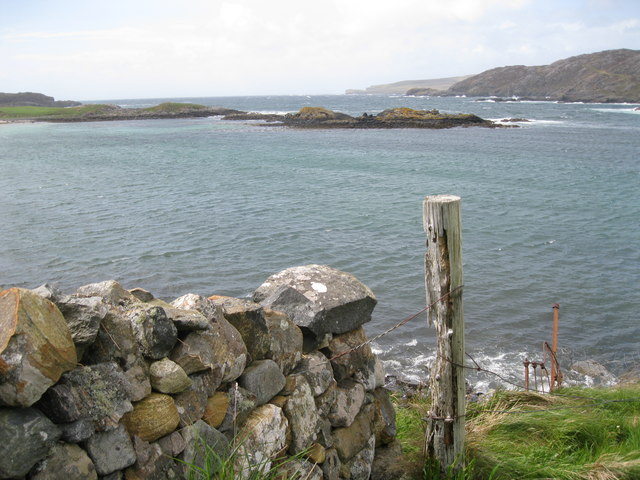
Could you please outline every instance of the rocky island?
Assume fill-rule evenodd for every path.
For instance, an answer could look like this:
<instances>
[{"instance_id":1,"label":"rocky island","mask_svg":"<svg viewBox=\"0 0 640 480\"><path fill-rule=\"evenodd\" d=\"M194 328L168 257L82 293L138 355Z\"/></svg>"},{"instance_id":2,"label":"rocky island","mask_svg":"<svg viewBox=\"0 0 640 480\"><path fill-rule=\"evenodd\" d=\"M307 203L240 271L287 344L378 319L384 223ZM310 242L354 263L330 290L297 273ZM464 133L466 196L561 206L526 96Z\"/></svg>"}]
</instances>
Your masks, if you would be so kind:
<instances>
[{"instance_id":1,"label":"rocky island","mask_svg":"<svg viewBox=\"0 0 640 480\"><path fill-rule=\"evenodd\" d=\"M0 123L21 121L70 122L191 118L221 116L226 120L242 121L257 120L265 122L269 125L297 128L335 129L408 128L421 128L436 129L469 126L498 127L499 125L472 114L452 114L442 113L437 110L416 110L404 107L385 110L377 114L365 113L357 117L319 107L303 107L297 113L277 114L267 114L243 111L221 107L212 107L189 103L176 103L166 102L150 108L123 108L116 105L92 104L62 108L58 107L40 107L30 106L0 107Z\"/></svg>"},{"instance_id":2,"label":"rocky island","mask_svg":"<svg viewBox=\"0 0 640 480\"><path fill-rule=\"evenodd\" d=\"M223 119L232 120L264 120L272 124L296 128L331 129L339 128L343 129L400 128L421 128L436 129L466 126L498 127L495 123L472 114L445 114L435 110L417 110L404 107L388 109L375 115L365 113L357 117L319 107L304 107L296 113L290 113L283 115L265 114L240 114L236 113L227 115Z\"/></svg>"}]
</instances>

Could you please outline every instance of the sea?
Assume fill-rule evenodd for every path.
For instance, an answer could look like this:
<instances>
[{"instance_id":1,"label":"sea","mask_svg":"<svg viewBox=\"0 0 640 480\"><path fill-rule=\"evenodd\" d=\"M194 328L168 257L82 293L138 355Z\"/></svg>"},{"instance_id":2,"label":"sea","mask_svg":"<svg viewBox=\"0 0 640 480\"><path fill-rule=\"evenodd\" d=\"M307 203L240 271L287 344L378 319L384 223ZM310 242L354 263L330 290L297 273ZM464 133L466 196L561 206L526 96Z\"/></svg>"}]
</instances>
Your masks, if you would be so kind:
<instances>
[{"instance_id":1,"label":"sea","mask_svg":"<svg viewBox=\"0 0 640 480\"><path fill-rule=\"evenodd\" d=\"M523 384L523 360L543 361L542 344L552 340L553 304L560 303L558 356L569 383L589 384L598 379L569 372L576 361L595 360L615 376L640 365L640 110L630 104L586 104L371 95L300 96L273 96L106 100L124 107L145 107L172 100L261 112L294 112L305 106L320 106L353 115L374 114L391 107L434 108L446 113L472 113L491 120L518 119L506 128L485 128L357 130L296 130L253 121L225 121L221 117L76 123L21 123L0 125L0 289L12 287L34 288L46 282L70 293L82 285L114 278L126 288L141 287L168 301L187 293L248 297L268 276L291 266L323 263L353 274L375 292L378 303L365 330L373 339L425 307L424 269L425 237L422 222L422 201L426 195L451 194L462 197L465 338L468 364L493 373L469 371L469 383L478 390ZM435 331L423 314L372 342L389 374L410 382L425 382L434 357Z\"/></svg>"}]
</instances>

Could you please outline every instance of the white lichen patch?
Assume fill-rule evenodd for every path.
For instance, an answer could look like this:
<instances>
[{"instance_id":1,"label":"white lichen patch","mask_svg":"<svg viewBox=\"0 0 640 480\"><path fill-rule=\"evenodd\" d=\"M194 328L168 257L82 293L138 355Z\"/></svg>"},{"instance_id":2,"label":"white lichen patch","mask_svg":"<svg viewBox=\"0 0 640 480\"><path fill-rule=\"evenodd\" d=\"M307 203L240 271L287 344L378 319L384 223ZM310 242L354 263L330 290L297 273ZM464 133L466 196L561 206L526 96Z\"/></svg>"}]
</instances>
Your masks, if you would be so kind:
<instances>
[{"instance_id":1,"label":"white lichen patch","mask_svg":"<svg viewBox=\"0 0 640 480\"><path fill-rule=\"evenodd\" d=\"M325 284L316 282L312 282L311 285L313 289L317 292L322 293L326 293L327 291L327 287Z\"/></svg>"}]
</instances>

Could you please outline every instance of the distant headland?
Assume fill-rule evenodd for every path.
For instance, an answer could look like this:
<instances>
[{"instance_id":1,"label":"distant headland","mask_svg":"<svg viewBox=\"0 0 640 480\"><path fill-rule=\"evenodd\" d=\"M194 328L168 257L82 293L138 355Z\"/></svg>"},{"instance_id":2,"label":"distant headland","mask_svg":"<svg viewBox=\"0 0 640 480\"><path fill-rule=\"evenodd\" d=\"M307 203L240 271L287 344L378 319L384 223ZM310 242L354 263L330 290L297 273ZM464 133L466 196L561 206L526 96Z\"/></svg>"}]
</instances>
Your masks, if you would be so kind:
<instances>
[{"instance_id":1,"label":"distant headland","mask_svg":"<svg viewBox=\"0 0 640 480\"><path fill-rule=\"evenodd\" d=\"M505 97L509 99L596 103L640 103L640 50L618 49L576 56L557 61L549 65L539 66L508 66L491 69L476 75L464 77L454 77L446 79L405 81L384 85L376 85L363 90L347 90L346 93L383 94L400 94L419 96Z\"/></svg>"}]
</instances>

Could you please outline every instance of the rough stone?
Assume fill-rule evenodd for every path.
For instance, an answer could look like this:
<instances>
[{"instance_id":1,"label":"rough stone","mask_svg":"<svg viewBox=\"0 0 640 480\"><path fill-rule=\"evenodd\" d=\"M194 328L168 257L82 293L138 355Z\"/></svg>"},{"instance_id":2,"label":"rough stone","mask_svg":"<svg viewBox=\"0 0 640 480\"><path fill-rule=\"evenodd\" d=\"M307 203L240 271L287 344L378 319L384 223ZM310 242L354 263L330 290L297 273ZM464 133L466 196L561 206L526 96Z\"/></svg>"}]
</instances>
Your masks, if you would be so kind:
<instances>
[{"instance_id":1,"label":"rough stone","mask_svg":"<svg viewBox=\"0 0 640 480\"><path fill-rule=\"evenodd\" d=\"M372 391L379 387L383 387L385 383L385 374L384 367L381 360L376 356L373 358L368 360L365 366L354 374L354 379L364 385L367 391Z\"/></svg>"},{"instance_id":2,"label":"rough stone","mask_svg":"<svg viewBox=\"0 0 640 480\"><path fill-rule=\"evenodd\" d=\"M192 381L181 367L176 363L166 358L155 362L150 365L150 381L153 389L161 393L173 394L183 392L191 386Z\"/></svg>"},{"instance_id":3,"label":"rough stone","mask_svg":"<svg viewBox=\"0 0 640 480\"><path fill-rule=\"evenodd\" d=\"M294 459L277 468L277 472L278 478L287 479L296 478L294 479L315 480L323 480L323 472L318 466L303 459Z\"/></svg>"},{"instance_id":4,"label":"rough stone","mask_svg":"<svg viewBox=\"0 0 640 480\"><path fill-rule=\"evenodd\" d=\"M47 456L49 450L61 436L61 430L50 421L47 417L37 410L32 408L20 409L22 408L10 409L0 408L0 478L20 478L27 474L35 464Z\"/></svg>"},{"instance_id":5,"label":"rough stone","mask_svg":"<svg viewBox=\"0 0 640 480\"><path fill-rule=\"evenodd\" d=\"M155 298L153 294L146 290L138 287L139 288L130 289L129 292L131 294L135 297L140 301L146 303L151 301Z\"/></svg>"},{"instance_id":6,"label":"rough stone","mask_svg":"<svg viewBox=\"0 0 640 480\"><path fill-rule=\"evenodd\" d=\"M168 395L156 393L152 393L148 397L134 405L133 411L124 416L123 422L128 432L132 435L136 435L146 441L153 441L166 435L175 430L179 423L180 419L175 403L172 397Z\"/></svg>"},{"instance_id":7,"label":"rough stone","mask_svg":"<svg viewBox=\"0 0 640 480\"><path fill-rule=\"evenodd\" d=\"M247 356L247 350L238 331L225 320L221 319L220 321L211 322L209 330L189 333L185 338L174 350L170 358L177 363L189 374L209 369L221 368L223 382L229 382L238 378L246 366Z\"/></svg>"},{"instance_id":8,"label":"rough stone","mask_svg":"<svg viewBox=\"0 0 640 480\"><path fill-rule=\"evenodd\" d=\"M375 450L375 436L372 435L369 439L365 447L347 462L342 464L341 471L343 477L353 480L369 480L370 477Z\"/></svg>"},{"instance_id":9,"label":"rough stone","mask_svg":"<svg viewBox=\"0 0 640 480\"><path fill-rule=\"evenodd\" d=\"M253 410L238 433L239 446L238 465L240 471L244 473L243 478L247 477L248 470L252 467L263 468L268 471L275 456L286 448L286 443L288 427L288 422L282 410L275 405L265 404Z\"/></svg>"},{"instance_id":10,"label":"rough stone","mask_svg":"<svg viewBox=\"0 0 640 480\"><path fill-rule=\"evenodd\" d=\"M330 385L334 382L333 371L331 364L325 355L319 352L314 352L304 355L296 370L305 376L312 390L314 396L316 397L324 393Z\"/></svg>"},{"instance_id":11,"label":"rough stone","mask_svg":"<svg viewBox=\"0 0 640 480\"><path fill-rule=\"evenodd\" d=\"M177 340L177 330L175 325L167 316L165 312L161 307L153 306L145 306L139 307L137 306L129 310L126 314L131 323L134 334L144 356L154 360L158 360L169 355Z\"/></svg>"},{"instance_id":12,"label":"rough stone","mask_svg":"<svg viewBox=\"0 0 640 480\"><path fill-rule=\"evenodd\" d=\"M284 412L291 428L292 440L289 450L293 455L301 452L310 447L312 443L316 441L317 437L318 414L311 389L303 376L297 383L296 388L290 396L284 406Z\"/></svg>"},{"instance_id":13,"label":"rough stone","mask_svg":"<svg viewBox=\"0 0 640 480\"><path fill-rule=\"evenodd\" d=\"M335 379L339 382L350 377L354 376L357 372L366 371L371 362L375 361L370 345L366 343L368 340L363 328L359 328L347 333L333 337L329 344L327 350L333 369Z\"/></svg>"},{"instance_id":14,"label":"rough stone","mask_svg":"<svg viewBox=\"0 0 640 480\"><path fill-rule=\"evenodd\" d=\"M141 358L136 361L134 365L124 372L125 377L129 383L130 387L128 391L128 395L132 402L140 401L150 394L152 390L149 373L149 367L145 361Z\"/></svg>"},{"instance_id":15,"label":"rough stone","mask_svg":"<svg viewBox=\"0 0 640 480\"><path fill-rule=\"evenodd\" d=\"M74 422L83 418L92 419L97 430L105 430L116 426L124 414L132 410L132 405L127 394L130 387L122 371L114 362L82 367L78 367L70 372L64 374L58 383L47 391L38 405L53 421L60 423Z\"/></svg>"},{"instance_id":16,"label":"rough stone","mask_svg":"<svg viewBox=\"0 0 640 480\"><path fill-rule=\"evenodd\" d=\"M336 392L334 401L332 404L328 417L333 427L348 427L352 423L359 412L364 402L365 394L365 390L363 385L350 379L346 379L339 383Z\"/></svg>"},{"instance_id":17,"label":"rough stone","mask_svg":"<svg viewBox=\"0 0 640 480\"><path fill-rule=\"evenodd\" d=\"M139 302L137 298L122 287L119 283L114 280L109 280L101 282L86 285L77 289L74 295L77 297L101 297L105 303L112 305L118 305L122 306L127 304Z\"/></svg>"},{"instance_id":18,"label":"rough stone","mask_svg":"<svg viewBox=\"0 0 640 480\"><path fill-rule=\"evenodd\" d=\"M338 428L333 431L334 446L338 453L342 462L348 461L364 448L372 435L372 426L374 418L374 409L372 405L366 405L358 415L352 424L348 427Z\"/></svg>"},{"instance_id":19,"label":"rough stone","mask_svg":"<svg viewBox=\"0 0 640 480\"><path fill-rule=\"evenodd\" d=\"M128 434L123 426L119 425L118 427L107 432L100 432L96 433L85 442L85 447L95 466L97 473L102 476L127 468L136 461L136 455L132 444Z\"/></svg>"},{"instance_id":20,"label":"rough stone","mask_svg":"<svg viewBox=\"0 0 640 480\"><path fill-rule=\"evenodd\" d=\"M0 292L0 404L16 407L28 407L34 404L49 387L58 381L62 373L75 367L77 360L76 349L65 321L58 308L50 301L26 289L14 288Z\"/></svg>"},{"instance_id":21,"label":"rough stone","mask_svg":"<svg viewBox=\"0 0 640 480\"><path fill-rule=\"evenodd\" d=\"M64 295L60 289L55 286L46 283L32 290L32 292L56 304Z\"/></svg>"},{"instance_id":22,"label":"rough stone","mask_svg":"<svg viewBox=\"0 0 640 480\"><path fill-rule=\"evenodd\" d=\"M239 385L243 388L253 393L256 397L257 404L260 405L264 404L277 394L285 385L286 381L284 376L278 366L273 360L266 359L264 360L254 361L243 373L238 380Z\"/></svg>"},{"instance_id":23,"label":"rough stone","mask_svg":"<svg viewBox=\"0 0 640 480\"><path fill-rule=\"evenodd\" d=\"M229 395L225 392L216 392L215 394L207 399L207 402L203 416L203 420L208 424L214 428L219 428L221 425L227 413L229 405Z\"/></svg>"},{"instance_id":24,"label":"rough stone","mask_svg":"<svg viewBox=\"0 0 640 480\"><path fill-rule=\"evenodd\" d=\"M389 395L388 391L383 388L379 388L373 391L375 413L374 418L374 431L376 439L376 446L391 443L396 438L396 414L395 409Z\"/></svg>"},{"instance_id":25,"label":"rough stone","mask_svg":"<svg viewBox=\"0 0 640 480\"><path fill-rule=\"evenodd\" d=\"M181 434L185 442L186 446L182 454L182 460L188 464L201 468L205 468L206 456L205 452L210 448L218 457L225 458L229 455L230 449L230 445L226 437L220 432L207 424L204 421L200 420L181 430Z\"/></svg>"},{"instance_id":26,"label":"rough stone","mask_svg":"<svg viewBox=\"0 0 640 480\"><path fill-rule=\"evenodd\" d=\"M242 425L257 405L256 395L240 387L232 386L227 393L229 400L229 405L225 416L222 423L218 429L222 432L229 432Z\"/></svg>"},{"instance_id":27,"label":"rough stone","mask_svg":"<svg viewBox=\"0 0 640 480\"><path fill-rule=\"evenodd\" d=\"M323 418L327 418L333 406L336 401L337 393L337 382L333 381L327 389L320 395L315 398L316 407L319 415Z\"/></svg>"},{"instance_id":28,"label":"rough stone","mask_svg":"<svg viewBox=\"0 0 640 480\"><path fill-rule=\"evenodd\" d=\"M154 299L148 303L154 306L161 307L165 312L167 316L174 324L178 331L182 333L191 331L208 330L210 321L201 312L183 307L176 306L172 303L168 303L158 299Z\"/></svg>"},{"instance_id":29,"label":"rough stone","mask_svg":"<svg viewBox=\"0 0 640 480\"><path fill-rule=\"evenodd\" d=\"M213 395L218 389L222 383L222 369L218 367L216 368L203 371L189 375L192 381L192 389L203 392L208 397Z\"/></svg>"},{"instance_id":30,"label":"rough stone","mask_svg":"<svg viewBox=\"0 0 640 480\"><path fill-rule=\"evenodd\" d=\"M184 478L184 467L175 463L171 458L163 454L161 447L157 444L149 444L138 437L134 437L133 444L136 455L136 462L125 471L125 480L163 480Z\"/></svg>"},{"instance_id":31,"label":"rough stone","mask_svg":"<svg viewBox=\"0 0 640 480\"><path fill-rule=\"evenodd\" d=\"M572 366L572 370L586 376L591 383L596 386L612 385L616 383L615 376L607 370L604 366L593 360L577 361Z\"/></svg>"},{"instance_id":32,"label":"rough stone","mask_svg":"<svg viewBox=\"0 0 640 480\"><path fill-rule=\"evenodd\" d=\"M218 321L223 315L223 311L221 307L209 299L203 296L191 293L180 297L171 302L171 305L177 308L185 310L197 311L206 317L207 321Z\"/></svg>"},{"instance_id":33,"label":"rough stone","mask_svg":"<svg viewBox=\"0 0 640 480\"><path fill-rule=\"evenodd\" d=\"M124 309L112 307L101 323L101 326L92 347L86 350L82 358L82 363L86 365L115 361L126 371L135 366L140 364L142 357L138 343L134 335L131 323L124 313Z\"/></svg>"},{"instance_id":34,"label":"rough stone","mask_svg":"<svg viewBox=\"0 0 640 480\"><path fill-rule=\"evenodd\" d=\"M339 480L340 478L341 461L337 452L334 448L332 448L325 451L325 460L321 467L323 472L324 480Z\"/></svg>"},{"instance_id":35,"label":"rough stone","mask_svg":"<svg viewBox=\"0 0 640 480\"><path fill-rule=\"evenodd\" d=\"M318 443L313 443L306 453L307 458L311 461L316 464L320 464L324 463L326 456L326 451L325 447Z\"/></svg>"},{"instance_id":36,"label":"rough stone","mask_svg":"<svg viewBox=\"0 0 640 480\"><path fill-rule=\"evenodd\" d=\"M254 292L253 300L266 307L285 312L299 326L307 328L317 336L329 333L344 333L352 330L369 321L377 300L372 291L352 275L323 265L307 265L290 268L271 276Z\"/></svg>"},{"instance_id":37,"label":"rough stone","mask_svg":"<svg viewBox=\"0 0 640 480\"><path fill-rule=\"evenodd\" d=\"M61 424L57 425L62 429L62 440L73 444L83 442L92 436L95 430L94 422L88 418L82 418L74 422Z\"/></svg>"},{"instance_id":38,"label":"rough stone","mask_svg":"<svg viewBox=\"0 0 640 480\"><path fill-rule=\"evenodd\" d=\"M58 480L62 478L66 480L97 480L97 475L95 467L93 463L85 451L77 445L69 444L56 444L51 449L47 458L38 465L35 472L30 476L30 480Z\"/></svg>"},{"instance_id":39,"label":"rough stone","mask_svg":"<svg viewBox=\"0 0 640 480\"><path fill-rule=\"evenodd\" d=\"M397 440L389 444L380 447L376 447L374 459L372 463L371 474L371 480L410 480L416 477L412 474L415 469L403 456L401 444Z\"/></svg>"},{"instance_id":40,"label":"rough stone","mask_svg":"<svg viewBox=\"0 0 640 480\"><path fill-rule=\"evenodd\" d=\"M103 302L101 297L77 297L69 296L61 299L57 302L58 307L63 315L71 333L74 343L78 349L85 348L93 343L98 333L101 321L105 318L109 309L107 305Z\"/></svg>"},{"instance_id":41,"label":"rough stone","mask_svg":"<svg viewBox=\"0 0 640 480\"><path fill-rule=\"evenodd\" d=\"M182 435L179 431L175 431L170 434L165 436L158 439L157 443L161 448L162 452L166 455L170 457L176 457L186 448L186 444Z\"/></svg>"},{"instance_id":42,"label":"rough stone","mask_svg":"<svg viewBox=\"0 0 640 480\"><path fill-rule=\"evenodd\" d=\"M178 394L174 396L174 401L180 418L179 427L183 427L192 424L203 417L207 403L207 397L205 393L191 389Z\"/></svg>"}]
</instances>

